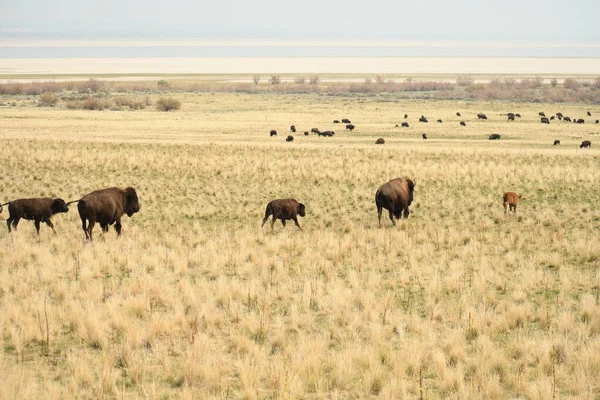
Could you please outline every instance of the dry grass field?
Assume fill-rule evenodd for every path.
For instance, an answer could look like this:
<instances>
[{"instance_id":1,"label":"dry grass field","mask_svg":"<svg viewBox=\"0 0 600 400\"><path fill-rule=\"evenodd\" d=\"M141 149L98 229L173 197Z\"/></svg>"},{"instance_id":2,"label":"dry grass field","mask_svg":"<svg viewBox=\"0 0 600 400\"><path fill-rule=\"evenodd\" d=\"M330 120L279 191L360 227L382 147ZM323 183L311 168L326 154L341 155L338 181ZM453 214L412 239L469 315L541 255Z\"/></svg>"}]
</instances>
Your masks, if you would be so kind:
<instances>
[{"instance_id":1,"label":"dry grass field","mask_svg":"<svg viewBox=\"0 0 600 400\"><path fill-rule=\"evenodd\" d=\"M103 235L97 225L94 242L86 244L76 207L53 218L57 236L45 225L37 237L32 221L22 221L16 233L0 228L0 399L77 398L219 399L472 398L600 398L600 124L539 123L538 111L587 119L600 117L600 107L581 104L549 104L400 100L391 95L176 93L182 108L174 112L158 112L152 107L135 111L88 111L36 106L36 97L0 97L0 202L49 195L72 201L91 191L112 186L137 188L141 212L123 221L123 235L118 239L113 229ZM373 195L381 184L401 175L417 180L410 218L393 227L385 214L379 229ZM302 233L291 223L259 228L268 200L292 196L307 206ZM506 217L501 203L504 190L523 194L517 215ZM302 135L313 127L336 130L333 138ZM350 134L331 121L349 117L357 129ZM292 123L299 129L292 144L284 142ZM520 112L523 118L507 123L505 113ZM394 128L407 112L410 128ZM579 149L580 142L591 139L592 149ZM421 113L430 119L428 125L416 122ZM477 121L477 112L487 113L488 121ZM499 141L486 140L494 132L502 135ZM379 136L387 141L383 147L373 144ZM269 138L271 128L280 134Z\"/></svg>"}]
</instances>

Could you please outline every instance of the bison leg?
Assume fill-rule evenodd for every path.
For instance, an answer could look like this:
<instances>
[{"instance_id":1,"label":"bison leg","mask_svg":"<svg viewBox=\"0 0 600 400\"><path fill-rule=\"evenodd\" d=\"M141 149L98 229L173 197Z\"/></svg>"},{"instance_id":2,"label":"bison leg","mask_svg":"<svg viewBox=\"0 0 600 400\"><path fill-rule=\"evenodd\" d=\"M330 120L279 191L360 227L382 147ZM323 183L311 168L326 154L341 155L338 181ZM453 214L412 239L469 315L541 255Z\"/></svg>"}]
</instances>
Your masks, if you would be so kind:
<instances>
[{"instance_id":1,"label":"bison leg","mask_svg":"<svg viewBox=\"0 0 600 400\"><path fill-rule=\"evenodd\" d=\"M10 216L6 221L8 229L9 234L11 231L11 226L12 220Z\"/></svg>"},{"instance_id":2,"label":"bison leg","mask_svg":"<svg viewBox=\"0 0 600 400\"><path fill-rule=\"evenodd\" d=\"M19 222L21 218L20 217L16 217L12 222L13 229L16 231L17 231L17 227Z\"/></svg>"},{"instance_id":3,"label":"bison leg","mask_svg":"<svg viewBox=\"0 0 600 400\"><path fill-rule=\"evenodd\" d=\"M38 219L34 219L36 220L34 222L37 233L39 236L40 226L40 222L42 222Z\"/></svg>"},{"instance_id":4,"label":"bison leg","mask_svg":"<svg viewBox=\"0 0 600 400\"><path fill-rule=\"evenodd\" d=\"M88 231L86 225L86 218L84 216L80 216L82 223L82 230L83 228L87 241L89 238Z\"/></svg>"},{"instance_id":5,"label":"bison leg","mask_svg":"<svg viewBox=\"0 0 600 400\"><path fill-rule=\"evenodd\" d=\"M409 211L408 206L405 206L404 209L404 218L407 219L409 215Z\"/></svg>"},{"instance_id":6,"label":"bison leg","mask_svg":"<svg viewBox=\"0 0 600 400\"><path fill-rule=\"evenodd\" d=\"M87 230L89 235L89 240L91 241L93 240L92 235L92 231L95 224L95 220L94 219L90 219L89 221Z\"/></svg>"},{"instance_id":7,"label":"bison leg","mask_svg":"<svg viewBox=\"0 0 600 400\"><path fill-rule=\"evenodd\" d=\"M389 211L389 217L392 222L393 226L396 226L396 221L395 223L394 216L393 209Z\"/></svg>"},{"instance_id":8,"label":"bison leg","mask_svg":"<svg viewBox=\"0 0 600 400\"><path fill-rule=\"evenodd\" d=\"M300 227L297 217L298 216L294 216L293 218L293 222L294 221L296 226L302 231L304 230Z\"/></svg>"},{"instance_id":9,"label":"bison leg","mask_svg":"<svg viewBox=\"0 0 600 400\"><path fill-rule=\"evenodd\" d=\"M509 211L509 204L508 202L504 202L504 207L505 213L506 215Z\"/></svg>"},{"instance_id":10,"label":"bison leg","mask_svg":"<svg viewBox=\"0 0 600 400\"><path fill-rule=\"evenodd\" d=\"M381 227L382 210L384 208L381 206L377 205L378 217L379 223L379 227Z\"/></svg>"},{"instance_id":11,"label":"bison leg","mask_svg":"<svg viewBox=\"0 0 600 400\"><path fill-rule=\"evenodd\" d=\"M53 231L54 234L56 234L56 232L53 224L50 220L49 218L45 218L44 221Z\"/></svg>"},{"instance_id":12,"label":"bison leg","mask_svg":"<svg viewBox=\"0 0 600 400\"><path fill-rule=\"evenodd\" d=\"M109 228L109 225L105 223L104 223L99 224L101 225L102 232L108 232Z\"/></svg>"},{"instance_id":13,"label":"bison leg","mask_svg":"<svg viewBox=\"0 0 600 400\"><path fill-rule=\"evenodd\" d=\"M283 218L281 218L282 225L285 227L286 225L286 220Z\"/></svg>"},{"instance_id":14,"label":"bison leg","mask_svg":"<svg viewBox=\"0 0 600 400\"><path fill-rule=\"evenodd\" d=\"M120 236L122 227L120 220L117 220L115 223L115 231L116 231L118 236Z\"/></svg>"}]
</instances>

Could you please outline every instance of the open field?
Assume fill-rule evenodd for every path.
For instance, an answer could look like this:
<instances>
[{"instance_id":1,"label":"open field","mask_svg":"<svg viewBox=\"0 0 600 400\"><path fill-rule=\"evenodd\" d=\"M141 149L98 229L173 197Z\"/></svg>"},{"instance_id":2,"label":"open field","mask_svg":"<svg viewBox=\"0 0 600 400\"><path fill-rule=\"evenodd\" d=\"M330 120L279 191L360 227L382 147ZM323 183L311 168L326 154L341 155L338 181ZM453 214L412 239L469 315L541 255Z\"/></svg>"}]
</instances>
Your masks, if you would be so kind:
<instances>
[{"instance_id":1,"label":"open field","mask_svg":"<svg viewBox=\"0 0 600 400\"><path fill-rule=\"evenodd\" d=\"M486 398L600 398L600 150L600 126L588 120L600 117L599 105L408 100L386 95L175 93L182 105L178 112L157 112L153 106L137 111L90 111L36 106L37 96L0 96L0 202L27 197L54 196L70 201L98 188L135 186L142 211L123 221L123 237L96 228L94 243L85 243L76 207L53 218L58 235L44 225L38 238L31 221L22 221L17 232L0 231L0 399L75 398ZM410 218L393 227L385 214L379 229L373 195L380 185L401 175L417 181ZM293 196L308 207L300 232L293 224L259 227L268 200ZM523 194L517 216L504 217L501 193L511 190ZM538 111L587 119L584 125L554 121L549 125L539 123ZM333 138L302 135L313 127L336 130ZM349 117L357 129L350 134L331 121ZM300 130L292 144L284 142L292 123ZM520 112L523 118L507 123L505 113ZM410 128L395 128L407 112ZM592 149L578 149L582 140L592 140ZM487 141L492 132L503 135L500 141ZM422 113L430 119L428 125L416 122ZM487 113L488 121L477 121L477 112ZM379 136L387 141L382 147L373 144ZM269 138L271 128L280 134Z\"/></svg>"}]
</instances>

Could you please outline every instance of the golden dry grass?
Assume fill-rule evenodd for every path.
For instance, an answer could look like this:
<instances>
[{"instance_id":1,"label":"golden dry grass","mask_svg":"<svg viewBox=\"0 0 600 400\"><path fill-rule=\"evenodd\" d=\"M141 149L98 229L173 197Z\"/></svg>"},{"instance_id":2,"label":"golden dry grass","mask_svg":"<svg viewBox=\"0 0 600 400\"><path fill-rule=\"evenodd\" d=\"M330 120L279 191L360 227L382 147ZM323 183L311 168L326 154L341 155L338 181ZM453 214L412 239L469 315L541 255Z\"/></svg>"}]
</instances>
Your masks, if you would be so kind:
<instances>
[{"instance_id":1,"label":"golden dry grass","mask_svg":"<svg viewBox=\"0 0 600 400\"><path fill-rule=\"evenodd\" d=\"M165 114L151 108L137 111L91 111L38 108L30 97L0 108L0 200L55 195L70 201L98 188L136 186L143 209L123 223L123 237L96 232L94 243L85 243L76 209L53 218L58 236L44 225L38 238L32 223L24 220L16 233L0 232L0 398L36 399L41 398L419 398L592 398L600 396L600 210L598 125L539 124L537 111L583 117L589 106L396 100L393 96L177 94L182 110ZM393 228L387 218L379 229L373 195L380 184L401 175L418 181L410 217ZM308 207L302 233L292 225L259 228L267 201L292 196ZM501 193L509 190L523 194L517 216L504 217ZM301 135L312 127L337 130L334 138ZM357 126L353 134L330 122L346 116ZM500 113L520 112L524 118L510 124ZM284 141L292 123L300 130L292 144ZM408 112L411 128L392 128ZM578 150L583 139L593 140L592 149ZM429 125L415 122L422 113L430 118ZM477 112L486 112L489 121L475 121ZM487 141L490 133L501 133L501 141ZM375 138L384 136L386 145L375 146ZM275 139L268 136L270 128L280 131ZM557 137L563 145L551 146Z\"/></svg>"}]
</instances>

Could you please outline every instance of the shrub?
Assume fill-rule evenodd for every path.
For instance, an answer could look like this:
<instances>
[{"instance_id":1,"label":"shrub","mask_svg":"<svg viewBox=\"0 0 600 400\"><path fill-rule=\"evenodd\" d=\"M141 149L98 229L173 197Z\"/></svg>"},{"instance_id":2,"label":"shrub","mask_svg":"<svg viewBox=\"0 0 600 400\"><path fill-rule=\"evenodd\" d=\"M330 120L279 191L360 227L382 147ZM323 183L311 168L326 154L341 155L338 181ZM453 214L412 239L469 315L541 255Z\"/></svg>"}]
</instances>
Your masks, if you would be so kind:
<instances>
[{"instance_id":1,"label":"shrub","mask_svg":"<svg viewBox=\"0 0 600 400\"><path fill-rule=\"evenodd\" d=\"M181 105L180 101L172 97L160 97L156 103L156 107L158 111L166 111L179 110L181 106Z\"/></svg>"},{"instance_id":2,"label":"shrub","mask_svg":"<svg viewBox=\"0 0 600 400\"><path fill-rule=\"evenodd\" d=\"M104 99L92 97L84 98L81 104L81 108L88 110L97 110L101 111L108 108L112 105L112 101L108 99Z\"/></svg>"},{"instance_id":3,"label":"shrub","mask_svg":"<svg viewBox=\"0 0 600 400\"><path fill-rule=\"evenodd\" d=\"M126 96L117 96L114 100L115 105L119 106L120 107L127 107L134 110L143 109L147 108L146 107L146 102L143 100L138 99Z\"/></svg>"},{"instance_id":4,"label":"shrub","mask_svg":"<svg viewBox=\"0 0 600 400\"><path fill-rule=\"evenodd\" d=\"M163 80L160 80L157 82L157 86L162 87L169 87L170 85L167 81Z\"/></svg>"},{"instance_id":5,"label":"shrub","mask_svg":"<svg viewBox=\"0 0 600 400\"><path fill-rule=\"evenodd\" d=\"M48 106L53 107L59 101L59 97L53 94L51 91L47 91L40 95L40 97L38 101L38 106Z\"/></svg>"},{"instance_id":6,"label":"shrub","mask_svg":"<svg viewBox=\"0 0 600 400\"><path fill-rule=\"evenodd\" d=\"M315 85L319 83L320 79L320 77L315 75L309 78L309 82L311 85Z\"/></svg>"},{"instance_id":7,"label":"shrub","mask_svg":"<svg viewBox=\"0 0 600 400\"><path fill-rule=\"evenodd\" d=\"M254 75L253 77L253 81L255 85L259 85L258 84L260 80L260 76L258 75Z\"/></svg>"},{"instance_id":8,"label":"shrub","mask_svg":"<svg viewBox=\"0 0 600 400\"><path fill-rule=\"evenodd\" d=\"M576 90L580 88L581 87L581 83L577 80L572 78L569 78L565 79L563 84L564 88L568 89L572 89Z\"/></svg>"},{"instance_id":9,"label":"shrub","mask_svg":"<svg viewBox=\"0 0 600 400\"><path fill-rule=\"evenodd\" d=\"M275 85L280 84L281 81L280 76L276 75L272 75L269 81L272 85Z\"/></svg>"},{"instance_id":10,"label":"shrub","mask_svg":"<svg viewBox=\"0 0 600 400\"><path fill-rule=\"evenodd\" d=\"M465 87L469 87L473 85L474 83L474 79L469 76L462 76L456 79L456 81L457 85Z\"/></svg>"},{"instance_id":11,"label":"shrub","mask_svg":"<svg viewBox=\"0 0 600 400\"><path fill-rule=\"evenodd\" d=\"M294 81L295 83L299 85L303 85L305 83L306 79L305 77L297 77Z\"/></svg>"},{"instance_id":12,"label":"shrub","mask_svg":"<svg viewBox=\"0 0 600 400\"><path fill-rule=\"evenodd\" d=\"M552 87L555 88L557 86L558 82L557 78L552 78L550 82Z\"/></svg>"}]
</instances>

